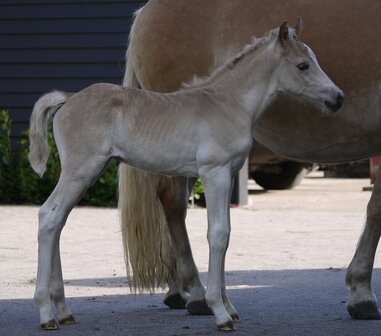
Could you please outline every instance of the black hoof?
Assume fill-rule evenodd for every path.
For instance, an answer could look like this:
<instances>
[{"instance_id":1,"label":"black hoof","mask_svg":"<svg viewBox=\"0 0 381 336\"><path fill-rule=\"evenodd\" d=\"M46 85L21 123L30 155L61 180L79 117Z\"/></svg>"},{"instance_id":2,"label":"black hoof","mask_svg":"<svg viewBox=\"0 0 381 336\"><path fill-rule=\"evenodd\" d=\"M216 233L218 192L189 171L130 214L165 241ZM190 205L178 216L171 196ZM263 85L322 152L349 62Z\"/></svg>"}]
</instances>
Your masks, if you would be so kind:
<instances>
[{"instance_id":1,"label":"black hoof","mask_svg":"<svg viewBox=\"0 0 381 336\"><path fill-rule=\"evenodd\" d=\"M59 330L59 327L57 323L53 318L52 320L50 320L46 323L41 324L41 329L46 330Z\"/></svg>"},{"instance_id":2,"label":"black hoof","mask_svg":"<svg viewBox=\"0 0 381 336\"><path fill-rule=\"evenodd\" d=\"M356 319L365 320L379 320L381 319L381 315L380 311L379 311L376 303L371 301L367 301L369 302L364 302L356 304L352 306L347 306L347 309L352 318Z\"/></svg>"},{"instance_id":3,"label":"black hoof","mask_svg":"<svg viewBox=\"0 0 381 336\"><path fill-rule=\"evenodd\" d=\"M213 315L213 313L212 311L207 304L205 299L201 299L203 300L193 301L188 301L186 305L186 308L188 312L192 315Z\"/></svg>"},{"instance_id":4,"label":"black hoof","mask_svg":"<svg viewBox=\"0 0 381 336\"><path fill-rule=\"evenodd\" d=\"M59 321L60 324L65 325L69 325L76 324L77 322L73 316L74 315L70 315L65 318Z\"/></svg>"},{"instance_id":5,"label":"black hoof","mask_svg":"<svg viewBox=\"0 0 381 336\"><path fill-rule=\"evenodd\" d=\"M166 297L163 302L164 302L165 306L166 304L169 308L174 309L185 309L186 307L186 301L182 298L180 294L177 293L177 294Z\"/></svg>"}]
</instances>

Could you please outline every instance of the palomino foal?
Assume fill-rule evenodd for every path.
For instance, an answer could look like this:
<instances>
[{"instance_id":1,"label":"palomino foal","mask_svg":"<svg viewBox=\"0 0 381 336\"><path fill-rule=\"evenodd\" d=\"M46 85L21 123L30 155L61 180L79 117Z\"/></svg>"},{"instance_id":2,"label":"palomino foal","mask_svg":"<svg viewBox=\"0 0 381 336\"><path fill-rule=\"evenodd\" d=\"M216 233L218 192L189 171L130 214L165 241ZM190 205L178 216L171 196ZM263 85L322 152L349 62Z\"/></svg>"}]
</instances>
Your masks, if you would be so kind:
<instances>
[{"instance_id":1,"label":"palomino foal","mask_svg":"<svg viewBox=\"0 0 381 336\"><path fill-rule=\"evenodd\" d=\"M336 111L341 107L343 94L321 70L311 49L297 39L298 28L289 28L285 22L280 28L276 29L249 45L229 63L215 71L210 77L201 80L184 90L167 94L162 94L107 84L95 84L74 95L57 91L43 96L35 105L31 118L29 159L34 170L41 175L44 173L48 152L46 132L48 118L54 115L54 133L60 157L62 170L58 184L39 212L39 244L38 271L35 299L40 312L40 321L43 329L57 329L58 325L51 310L51 299L55 305L60 323L76 323L65 301L59 249L59 238L67 217L82 195L96 180L112 157L140 169L167 175L200 176L204 184L206 196L208 217L209 266L206 302L214 313L219 330L234 330L233 322L239 320L238 313L227 297L224 276L224 260L229 240L230 226L229 203L233 177L242 166L250 150L252 142L252 128L257 118L276 97L279 90L311 101L330 111Z\"/></svg>"}]
</instances>

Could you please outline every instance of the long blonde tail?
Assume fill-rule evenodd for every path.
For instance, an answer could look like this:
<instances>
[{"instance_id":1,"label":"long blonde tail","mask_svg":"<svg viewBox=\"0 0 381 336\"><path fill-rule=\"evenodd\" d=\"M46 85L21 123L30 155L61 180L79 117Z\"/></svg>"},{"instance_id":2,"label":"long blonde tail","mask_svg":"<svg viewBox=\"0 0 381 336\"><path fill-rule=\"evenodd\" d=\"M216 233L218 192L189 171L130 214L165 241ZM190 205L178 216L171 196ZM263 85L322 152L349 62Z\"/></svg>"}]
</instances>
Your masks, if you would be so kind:
<instances>
[{"instance_id":1,"label":"long blonde tail","mask_svg":"<svg viewBox=\"0 0 381 336\"><path fill-rule=\"evenodd\" d=\"M28 159L34 171L42 177L46 169L46 165L49 155L49 148L47 136L47 125L49 118L53 116L72 94L58 91L55 91L44 95L35 103L31 117L30 123L29 142L30 142Z\"/></svg>"},{"instance_id":2,"label":"long blonde tail","mask_svg":"<svg viewBox=\"0 0 381 336\"><path fill-rule=\"evenodd\" d=\"M138 170L124 164L119 165L119 200L118 205L120 210L122 235L128 280L131 290L141 292L145 290L152 292L159 287L163 287L174 279L176 266L175 257L164 211L156 191L160 176ZM131 38L127 52L126 69L123 85L127 87L140 87L133 66L133 42ZM130 38L133 34L134 24L131 29Z\"/></svg>"}]
</instances>

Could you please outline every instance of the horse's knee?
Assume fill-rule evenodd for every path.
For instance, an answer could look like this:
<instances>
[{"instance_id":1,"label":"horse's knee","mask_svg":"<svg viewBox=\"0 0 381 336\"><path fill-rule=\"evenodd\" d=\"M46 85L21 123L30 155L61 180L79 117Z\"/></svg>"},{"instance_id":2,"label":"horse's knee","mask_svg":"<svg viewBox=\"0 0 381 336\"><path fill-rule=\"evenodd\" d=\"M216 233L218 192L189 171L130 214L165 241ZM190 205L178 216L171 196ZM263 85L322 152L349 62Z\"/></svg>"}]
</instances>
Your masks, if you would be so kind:
<instances>
[{"instance_id":1,"label":"horse's knee","mask_svg":"<svg viewBox=\"0 0 381 336\"><path fill-rule=\"evenodd\" d=\"M211 231L209 231L207 236L210 248L213 252L215 250L217 251L224 250L227 248L229 241L230 233L230 229L226 228L219 228Z\"/></svg>"}]
</instances>

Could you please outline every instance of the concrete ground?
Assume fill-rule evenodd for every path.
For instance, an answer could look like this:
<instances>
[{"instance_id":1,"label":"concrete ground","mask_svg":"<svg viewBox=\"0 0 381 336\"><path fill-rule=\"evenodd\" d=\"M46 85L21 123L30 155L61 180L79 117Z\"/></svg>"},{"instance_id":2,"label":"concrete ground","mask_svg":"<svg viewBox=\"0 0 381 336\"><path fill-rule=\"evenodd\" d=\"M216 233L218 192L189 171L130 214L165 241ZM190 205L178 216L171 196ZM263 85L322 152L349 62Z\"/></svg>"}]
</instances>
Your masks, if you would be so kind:
<instances>
[{"instance_id":1,"label":"concrete ground","mask_svg":"<svg viewBox=\"0 0 381 336\"><path fill-rule=\"evenodd\" d=\"M345 308L347 292L344 282L345 270L351 259L365 219L365 209L371 193L362 191L363 186L369 185L369 180L359 179L343 180L322 178L315 174L293 190L265 192L251 185L250 206L232 209L232 235L226 263L228 291L232 301L240 312L242 321L233 335L377 335L381 332L381 321L355 321L349 318ZM162 303L162 294L130 296L126 280L117 209L76 208L70 216L61 238L61 249L66 290L68 301L79 323L72 326L64 326L58 332L46 332L39 330L38 312L32 300L35 283L37 248L37 207L1 206L0 211L0 335L102 335L222 335L215 328L213 316L190 316L185 311L168 309ZM195 259L204 282L206 278L208 251L206 236L206 209L189 209L187 222ZM376 294L381 295L381 277L379 257L375 262L374 287Z\"/></svg>"}]
</instances>

